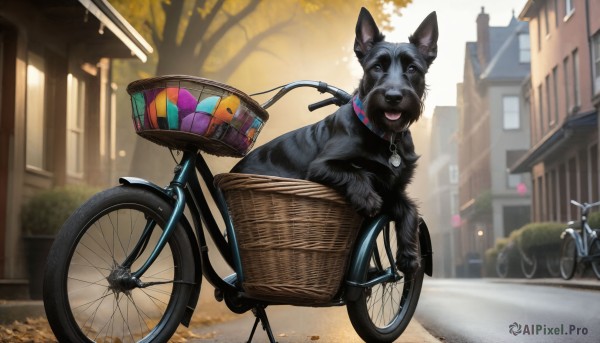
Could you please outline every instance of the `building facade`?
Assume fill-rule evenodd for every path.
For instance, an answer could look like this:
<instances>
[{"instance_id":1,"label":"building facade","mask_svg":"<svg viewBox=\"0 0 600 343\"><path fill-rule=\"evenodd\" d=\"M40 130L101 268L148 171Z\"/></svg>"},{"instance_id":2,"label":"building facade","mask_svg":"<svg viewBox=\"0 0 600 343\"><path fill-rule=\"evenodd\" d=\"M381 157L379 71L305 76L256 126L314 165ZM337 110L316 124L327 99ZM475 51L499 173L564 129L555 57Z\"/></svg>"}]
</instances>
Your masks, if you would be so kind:
<instances>
[{"instance_id":1,"label":"building facade","mask_svg":"<svg viewBox=\"0 0 600 343\"><path fill-rule=\"evenodd\" d=\"M532 148L511 167L514 173L530 172L533 182L533 220L538 221L555 221L564 222L577 219L578 209L570 205L571 199L581 202L591 202L600 200L598 134L598 115L600 104L600 2L585 0L559 0L535 1L529 0L518 17L528 21L531 34L531 86L524 93L530 98Z\"/></svg>"},{"instance_id":2,"label":"building facade","mask_svg":"<svg viewBox=\"0 0 600 343\"><path fill-rule=\"evenodd\" d=\"M114 133L114 116L110 75L111 59L136 57L144 61L153 48L104 0L20 0L22 1L0 1L0 281L26 278L22 237L19 216L21 204L30 196L40 190L71 184L106 185L106 173L113 159Z\"/></svg>"},{"instance_id":3,"label":"building facade","mask_svg":"<svg viewBox=\"0 0 600 343\"><path fill-rule=\"evenodd\" d=\"M459 267L463 274L473 274L471 266L480 263L484 251L493 245L495 239L507 236L511 231L520 227L530 221L530 178L527 173L511 174L509 167L529 149L529 108L522 94L522 87L530 72L529 32L527 23L518 21L514 16L506 27L489 27L489 16L483 9L476 19L477 33L477 42L466 42L464 76L458 103L459 119L458 132L459 175L460 232L457 250L461 252Z\"/></svg>"},{"instance_id":4,"label":"building facade","mask_svg":"<svg viewBox=\"0 0 600 343\"><path fill-rule=\"evenodd\" d=\"M441 277L455 277L456 253L455 248L456 230L460 227L459 216L458 187L459 172L458 167L458 146L457 142L458 112L456 106L436 106L431 119L431 130L428 156L430 160L428 171L428 183L429 189L427 203L427 207L431 215L427 222L431 232L434 255L434 275Z\"/></svg>"}]
</instances>

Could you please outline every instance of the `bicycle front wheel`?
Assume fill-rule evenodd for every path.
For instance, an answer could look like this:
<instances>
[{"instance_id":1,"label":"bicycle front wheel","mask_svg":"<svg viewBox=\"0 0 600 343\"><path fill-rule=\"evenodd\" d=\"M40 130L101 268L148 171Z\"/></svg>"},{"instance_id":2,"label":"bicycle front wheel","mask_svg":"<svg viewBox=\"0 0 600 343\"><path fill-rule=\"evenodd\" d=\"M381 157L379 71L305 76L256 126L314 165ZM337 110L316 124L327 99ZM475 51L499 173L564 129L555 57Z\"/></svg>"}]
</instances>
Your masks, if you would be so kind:
<instances>
[{"instance_id":1,"label":"bicycle front wheel","mask_svg":"<svg viewBox=\"0 0 600 343\"><path fill-rule=\"evenodd\" d=\"M501 250L497 257L496 262L496 272L499 278L505 278L508 276L509 270L509 255L506 249L502 249L504 250Z\"/></svg>"},{"instance_id":2,"label":"bicycle front wheel","mask_svg":"<svg viewBox=\"0 0 600 343\"><path fill-rule=\"evenodd\" d=\"M146 287L131 285L129 276L144 263L155 245L172 211L172 207L158 196L139 188L120 186L101 192L93 197L81 207L66 221L49 254L44 280L44 304L49 323L59 342L166 342L177 328L185 310L194 283L194 271L192 249L183 228L179 224L174 230L161 254L140 279ZM122 264L140 240L143 247L130 268ZM143 232L150 233L145 240L140 239Z\"/></svg>"},{"instance_id":3,"label":"bicycle front wheel","mask_svg":"<svg viewBox=\"0 0 600 343\"><path fill-rule=\"evenodd\" d=\"M367 342L393 342L404 332L415 311L420 294L425 271L421 267L412 275L402 275L401 279L391 282L385 282L364 288L357 301L347 303L347 311L352 324L359 336ZM367 280L383 273L391 266L386 251L385 242L387 238L392 252L392 256L396 257L397 243L396 232L391 223L381 231L372 249L369 253L371 257L369 266L364 279Z\"/></svg>"},{"instance_id":4,"label":"bicycle front wheel","mask_svg":"<svg viewBox=\"0 0 600 343\"><path fill-rule=\"evenodd\" d=\"M560 264L560 273L562 278L566 280L570 280L574 275L576 270L577 256L577 250L576 243L574 239L571 235L566 235L563 239L561 247Z\"/></svg>"}]
</instances>

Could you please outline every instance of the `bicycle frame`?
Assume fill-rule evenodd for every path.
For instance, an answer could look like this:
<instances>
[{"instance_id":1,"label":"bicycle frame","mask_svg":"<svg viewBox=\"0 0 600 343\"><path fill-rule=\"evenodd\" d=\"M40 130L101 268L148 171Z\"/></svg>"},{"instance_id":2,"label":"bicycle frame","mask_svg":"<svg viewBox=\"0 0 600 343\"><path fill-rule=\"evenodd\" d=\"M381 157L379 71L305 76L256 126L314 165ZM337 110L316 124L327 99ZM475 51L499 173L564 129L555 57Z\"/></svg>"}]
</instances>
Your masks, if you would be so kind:
<instances>
[{"instance_id":1,"label":"bicycle frame","mask_svg":"<svg viewBox=\"0 0 600 343\"><path fill-rule=\"evenodd\" d=\"M182 214L187 205L193 221L200 253L199 259L202 273L209 283L222 292L238 292L242 291L232 281L244 281L244 276L234 228L223 195L220 190L213 185L214 177L203 157L195 151L186 151L175 169L175 175L169 186L164 189L143 179L128 177L120 178L121 185L146 188L168 200L173 204L174 210L159 239L148 258L138 270L131 272L139 287L143 287L144 283L139 280L161 252L178 222L183 222L185 227L190 225ZM386 282L397 281L397 274L394 269L368 280L363 280L370 257L369 252L381 230L386 229L389 219L385 214L365 221L359 233L346 277L346 290L345 299L355 300L362 288ZM221 278L214 269L210 261L203 225L206 228L221 256L236 273L236 278L229 277ZM425 222L420 221L420 239L424 268L427 275L432 276L432 251L429 233ZM195 170L198 171L209 193L214 200L225 223L227 240L223 236L211 211ZM130 265L146 245L143 238L126 260ZM383 257L393 261L389 242L385 241L387 256ZM149 222L146 227L143 236L149 235L155 223ZM344 303L344 299L338 300L330 305L340 305ZM195 307L197 299L193 299L190 303ZM389 264L395 267L394 263Z\"/></svg>"},{"instance_id":2,"label":"bicycle frame","mask_svg":"<svg viewBox=\"0 0 600 343\"><path fill-rule=\"evenodd\" d=\"M596 232L592 230L587 221L587 218L589 211L592 207L600 205L600 202L589 204L585 203L581 204L571 199L571 203L581 209L581 233L577 230L571 227L567 228L561 235L561 239L564 239L565 235L570 235L574 240L576 245L578 258L579 261L586 262L596 258L600 258L600 255L596 256L590 256L589 254L591 246L593 245L598 238Z\"/></svg>"}]
</instances>

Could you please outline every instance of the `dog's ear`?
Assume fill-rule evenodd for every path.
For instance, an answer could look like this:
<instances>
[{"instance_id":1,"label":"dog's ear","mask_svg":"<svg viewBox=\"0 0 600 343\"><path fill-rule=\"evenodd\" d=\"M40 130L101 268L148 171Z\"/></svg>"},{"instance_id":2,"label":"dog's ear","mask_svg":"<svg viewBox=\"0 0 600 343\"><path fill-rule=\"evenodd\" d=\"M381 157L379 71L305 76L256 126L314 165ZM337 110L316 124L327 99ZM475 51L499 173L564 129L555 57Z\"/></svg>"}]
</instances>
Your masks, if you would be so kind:
<instances>
[{"instance_id":1,"label":"dog's ear","mask_svg":"<svg viewBox=\"0 0 600 343\"><path fill-rule=\"evenodd\" d=\"M424 57L429 66L434 61L437 56L438 25L436 12L434 11L427 16L413 34L409 38L409 42L418 47L419 50Z\"/></svg>"},{"instance_id":2,"label":"dog's ear","mask_svg":"<svg viewBox=\"0 0 600 343\"><path fill-rule=\"evenodd\" d=\"M366 8L362 7L358 19L356 27L356 35L354 47L355 54L360 61L373 46L376 43L384 40L384 36L379 30L371 14Z\"/></svg>"}]
</instances>

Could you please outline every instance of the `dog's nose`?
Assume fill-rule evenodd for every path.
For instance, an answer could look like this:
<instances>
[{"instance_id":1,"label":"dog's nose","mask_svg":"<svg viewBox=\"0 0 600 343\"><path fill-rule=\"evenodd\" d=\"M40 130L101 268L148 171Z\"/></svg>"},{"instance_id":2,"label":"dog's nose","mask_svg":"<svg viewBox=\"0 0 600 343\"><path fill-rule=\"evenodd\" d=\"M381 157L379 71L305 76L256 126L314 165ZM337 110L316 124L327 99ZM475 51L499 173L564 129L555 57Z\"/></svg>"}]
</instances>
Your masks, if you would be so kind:
<instances>
[{"instance_id":1,"label":"dog's nose","mask_svg":"<svg viewBox=\"0 0 600 343\"><path fill-rule=\"evenodd\" d=\"M385 97L386 102L393 104L397 104L401 102L402 98L402 94L399 90L391 89L390 89L385 92L384 98Z\"/></svg>"}]
</instances>

